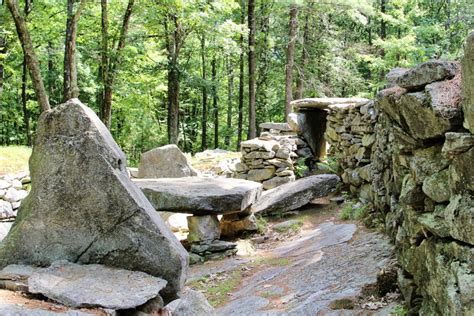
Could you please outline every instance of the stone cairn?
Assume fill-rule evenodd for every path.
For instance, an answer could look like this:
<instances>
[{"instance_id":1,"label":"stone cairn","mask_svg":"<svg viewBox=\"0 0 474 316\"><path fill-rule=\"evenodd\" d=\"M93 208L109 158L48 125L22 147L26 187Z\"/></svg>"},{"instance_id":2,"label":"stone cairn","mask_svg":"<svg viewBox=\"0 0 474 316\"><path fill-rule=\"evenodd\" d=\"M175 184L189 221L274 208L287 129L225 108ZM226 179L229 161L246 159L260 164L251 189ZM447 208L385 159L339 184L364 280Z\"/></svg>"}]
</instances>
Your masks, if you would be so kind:
<instances>
[{"instance_id":1,"label":"stone cairn","mask_svg":"<svg viewBox=\"0 0 474 316\"><path fill-rule=\"evenodd\" d=\"M374 107L373 101L364 101L356 103L339 104L328 109L327 126L325 136L330 146L328 151L328 155L336 159L342 172L341 178L345 184L349 185L350 190L353 195L358 195L365 202L371 200L371 193L372 195L370 172L371 168L370 161L370 157L375 140L374 125L377 119L377 113Z\"/></svg>"},{"instance_id":2,"label":"stone cairn","mask_svg":"<svg viewBox=\"0 0 474 316\"><path fill-rule=\"evenodd\" d=\"M0 220L13 220L15 219L22 200L27 196L28 192L28 187L31 182L31 179L28 172L23 172L13 175L6 175L0 178Z\"/></svg>"},{"instance_id":3,"label":"stone cairn","mask_svg":"<svg viewBox=\"0 0 474 316\"><path fill-rule=\"evenodd\" d=\"M462 82L460 66L457 62L429 61L409 70L396 69L396 74L389 74L388 78L390 87L380 92L374 105L379 114L375 129L376 140L372 148L371 167L374 212L371 217L385 224L386 231L395 241L399 265L398 281L401 292L413 312L425 315L470 315L474 313L474 268L474 198L474 121L469 114L474 110L472 94L474 83L474 33L471 33L462 66Z\"/></svg>"},{"instance_id":4,"label":"stone cairn","mask_svg":"<svg viewBox=\"0 0 474 316\"><path fill-rule=\"evenodd\" d=\"M254 181L262 183L265 190L269 190L286 183L294 181L296 177L301 175L295 174L295 165L306 162L307 159L312 159L313 155L311 150L305 140L295 134L287 123L265 123L259 126L264 130L259 137L241 143L241 162L235 165L236 172L233 177L237 178Z\"/></svg>"}]
</instances>

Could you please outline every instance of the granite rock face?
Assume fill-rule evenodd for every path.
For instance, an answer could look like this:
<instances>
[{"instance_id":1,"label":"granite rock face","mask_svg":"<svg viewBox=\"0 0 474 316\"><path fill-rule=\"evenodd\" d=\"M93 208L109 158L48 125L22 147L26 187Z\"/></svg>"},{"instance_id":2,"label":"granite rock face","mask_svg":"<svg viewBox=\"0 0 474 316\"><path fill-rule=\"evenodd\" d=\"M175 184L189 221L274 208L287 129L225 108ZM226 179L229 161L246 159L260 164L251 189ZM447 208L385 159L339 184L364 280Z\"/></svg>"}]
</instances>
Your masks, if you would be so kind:
<instances>
[{"instance_id":1,"label":"granite rock face","mask_svg":"<svg viewBox=\"0 0 474 316\"><path fill-rule=\"evenodd\" d=\"M421 64L407 71L400 76L395 80L396 84L401 87L410 90L416 90L422 88L426 85L430 83L447 79L452 79L455 75L459 68L459 63L449 61L433 60Z\"/></svg>"},{"instance_id":2,"label":"granite rock face","mask_svg":"<svg viewBox=\"0 0 474 316\"><path fill-rule=\"evenodd\" d=\"M75 263L89 264L96 263L136 271L140 271L165 279L168 283L165 292L172 297L180 290L185 281L188 264L188 254L164 223L137 186L132 183L126 171L126 158L106 128L92 110L75 98L66 103L42 114L39 120L36 139L30 162L32 189L27 198L23 201L15 224L0 245L0 267L17 263L46 266L57 260L65 260Z\"/></svg>"},{"instance_id":3,"label":"granite rock face","mask_svg":"<svg viewBox=\"0 0 474 316\"><path fill-rule=\"evenodd\" d=\"M198 174L189 163L186 157L176 145L170 144L149 151L142 154L141 157L138 169L138 178L175 178L195 176Z\"/></svg>"},{"instance_id":4,"label":"granite rock face","mask_svg":"<svg viewBox=\"0 0 474 316\"><path fill-rule=\"evenodd\" d=\"M73 264L66 261L57 261L47 268L39 269L32 273L28 280L28 286L29 292L43 295L64 305L76 308L87 307L101 307L114 310L129 309L145 304L146 302L159 296L159 292L166 286L167 281L140 272L111 268L96 264L84 265Z\"/></svg>"}]
</instances>

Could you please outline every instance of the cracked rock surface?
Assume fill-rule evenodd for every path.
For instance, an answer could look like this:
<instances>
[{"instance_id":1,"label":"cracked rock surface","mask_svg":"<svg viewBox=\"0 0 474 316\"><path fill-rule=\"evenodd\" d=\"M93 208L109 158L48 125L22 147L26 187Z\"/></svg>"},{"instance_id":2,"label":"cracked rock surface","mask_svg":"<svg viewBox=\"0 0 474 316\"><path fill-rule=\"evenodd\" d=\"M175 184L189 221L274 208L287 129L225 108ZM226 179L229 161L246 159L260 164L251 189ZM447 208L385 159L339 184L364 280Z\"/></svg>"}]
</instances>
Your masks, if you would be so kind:
<instances>
[{"instance_id":1,"label":"cracked rock surface","mask_svg":"<svg viewBox=\"0 0 474 316\"><path fill-rule=\"evenodd\" d=\"M0 268L17 263L41 266L47 266L60 259L83 264L97 263L129 270L140 271L165 279L168 283L164 294L174 298L185 281L188 264L188 255L137 186L132 183L126 172L126 158L106 128L92 110L75 98L42 114L39 120L36 139L30 162L32 189L28 196L22 203L16 222L0 245Z\"/></svg>"}]
</instances>

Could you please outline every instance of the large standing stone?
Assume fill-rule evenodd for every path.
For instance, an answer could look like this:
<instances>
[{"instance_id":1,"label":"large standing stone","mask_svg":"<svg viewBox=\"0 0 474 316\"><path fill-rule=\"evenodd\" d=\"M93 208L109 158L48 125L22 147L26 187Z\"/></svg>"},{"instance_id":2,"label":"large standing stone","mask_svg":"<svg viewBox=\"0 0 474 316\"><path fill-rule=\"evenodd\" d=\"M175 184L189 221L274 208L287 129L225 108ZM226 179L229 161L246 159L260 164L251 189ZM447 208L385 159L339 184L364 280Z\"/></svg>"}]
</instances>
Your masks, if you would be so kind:
<instances>
[{"instance_id":1,"label":"large standing stone","mask_svg":"<svg viewBox=\"0 0 474 316\"><path fill-rule=\"evenodd\" d=\"M158 296L160 291L164 288L167 282L162 279L154 277L142 272L131 271L107 267L95 264L87 265L81 265L70 263L66 261L56 261L48 268L40 269L32 273L28 280L28 286L29 292L43 295L64 305L76 308L85 307L101 307L116 310L135 308Z\"/></svg>"},{"instance_id":2,"label":"large standing stone","mask_svg":"<svg viewBox=\"0 0 474 316\"><path fill-rule=\"evenodd\" d=\"M410 90L410 91L422 89L426 85L436 81L439 81L453 78L459 69L459 63L455 62L436 60L432 60L421 64L407 71L396 79L396 83L401 87Z\"/></svg>"},{"instance_id":3,"label":"large standing stone","mask_svg":"<svg viewBox=\"0 0 474 316\"><path fill-rule=\"evenodd\" d=\"M464 54L462 61L462 82L463 100L462 107L464 114L464 127L474 134L474 31L472 31L466 40L466 44Z\"/></svg>"},{"instance_id":4,"label":"large standing stone","mask_svg":"<svg viewBox=\"0 0 474 316\"><path fill-rule=\"evenodd\" d=\"M42 114L39 119L37 133L30 162L32 181L32 190L22 204L16 221L9 233L0 245L0 267L17 263L46 266L57 260L65 260L83 264L98 263L136 271L141 271L168 280L166 293L173 297L184 284L189 256L136 185L131 182L126 171L126 157L114 141L110 133L93 111L74 98L66 103Z\"/></svg>"},{"instance_id":5,"label":"large standing stone","mask_svg":"<svg viewBox=\"0 0 474 316\"><path fill-rule=\"evenodd\" d=\"M187 213L199 215L221 214L242 212L248 209L260 195L262 191L262 184L245 180L226 178L212 178L190 177L189 178L137 179L133 181L140 187L157 211L166 211L178 213Z\"/></svg>"},{"instance_id":6,"label":"large standing stone","mask_svg":"<svg viewBox=\"0 0 474 316\"><path fill-rule=\"evenodd\" d=\"M338 176L334 175L316 175L303 178L280 186L274 189L264 192L262 196L252 208L253 213L264 213L285 212L297 209L307 204L314 199L325 196L335 189L340 180Z\"/></svg>"},{"instance_id":7,"label":"large standing stone","mask_svg":"<svg viewBox=\"0 0 474 316\"><path fill-rule=\"evenodd\" d=\"M170 144L149 151L142 154L138 168L138 178L178 178L183 177L196 176L197 172L190 165L186 157L176 145Z\"/></svg>"}]
</instances>

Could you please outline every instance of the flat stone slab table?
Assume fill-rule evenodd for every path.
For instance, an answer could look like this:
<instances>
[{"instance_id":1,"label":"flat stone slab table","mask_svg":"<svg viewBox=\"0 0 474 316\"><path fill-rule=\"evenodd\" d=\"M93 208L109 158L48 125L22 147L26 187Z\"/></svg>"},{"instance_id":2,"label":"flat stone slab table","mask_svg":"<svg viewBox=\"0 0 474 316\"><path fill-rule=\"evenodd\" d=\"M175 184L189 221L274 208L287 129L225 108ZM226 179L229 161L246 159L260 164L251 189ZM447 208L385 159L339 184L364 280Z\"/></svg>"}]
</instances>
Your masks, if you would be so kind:
<instances>
[{"instance_id":1,"label":"flat stone slab table","mask_svg":"<svg viewBox=\"0 0 474 316\"><path fill-rule=\"evenodd\" d=\"M262 192L262 185L256 182L238 179L228 178L207 178L195 176L196 177L174 178L138 179L133 179L133 181L142 191L157 211L161 211L180 213L187 213L195 215L209 215L226 214L246 212L250 213L250 207L260 196Z\"/></svg>"}]
</instances>

